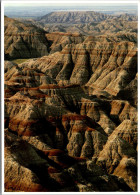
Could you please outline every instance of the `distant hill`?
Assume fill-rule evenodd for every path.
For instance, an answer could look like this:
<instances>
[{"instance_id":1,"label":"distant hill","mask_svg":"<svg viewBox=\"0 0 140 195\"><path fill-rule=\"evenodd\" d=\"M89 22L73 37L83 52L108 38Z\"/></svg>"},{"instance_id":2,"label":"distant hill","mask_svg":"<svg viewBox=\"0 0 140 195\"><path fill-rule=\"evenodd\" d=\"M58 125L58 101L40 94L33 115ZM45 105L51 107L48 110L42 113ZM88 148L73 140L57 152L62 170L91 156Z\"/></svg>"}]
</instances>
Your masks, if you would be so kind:
<instances>
[{"instance_id":1,"label":"distant hill","mask_svg":"<svg viewBox=\"0 0 140 195\"><path fill-rule=\"evenodd\" d=\"M122 14L115 16L116 15L111 15L98 12L90 11L62 11L60 12L52 12L45 15L39 18L38 19L39 22L46 24L56 23L75 24L81 24L95 22L101 22L109 19L113 19L116 18L120 20L131 21L137 21L137 16L133 15L126 14Z\"/></svg>"},{"instance_id":2,"label":"distant hill","mask_svg":"<svg viewBox=\"0 0 140 195\"><path fill-rule=\"evenodd\" d=\"M137 16L133 15L126 14L114 15L110 15L92 11L69 11L65 12L54 12L47 14L43 16L37 20L28 20L29 24L30 23L38 25L48 32L61 32L80 33L86 35L100 35L113 33L122 32L124 33L129 32L133 32L137 33L137 20L138 20ZM24 20L24 22L27 22L27 21Z\"/></svg>"},{"instance_id":3,"label":"distant hill","mask_svg":"<svg viewBox=\"0 0 140 195\"><path fill-rule=\"evenodd\" d=\"M101 13L92 11L69 11L65 12L65 11L63 12L54 12L47 14L44 16L38 19L40 22L47 23L71 23L76 24L81 23L98 22L100 22L110 18L113 18L114 16Z\"/></svg>"}]
</instances>

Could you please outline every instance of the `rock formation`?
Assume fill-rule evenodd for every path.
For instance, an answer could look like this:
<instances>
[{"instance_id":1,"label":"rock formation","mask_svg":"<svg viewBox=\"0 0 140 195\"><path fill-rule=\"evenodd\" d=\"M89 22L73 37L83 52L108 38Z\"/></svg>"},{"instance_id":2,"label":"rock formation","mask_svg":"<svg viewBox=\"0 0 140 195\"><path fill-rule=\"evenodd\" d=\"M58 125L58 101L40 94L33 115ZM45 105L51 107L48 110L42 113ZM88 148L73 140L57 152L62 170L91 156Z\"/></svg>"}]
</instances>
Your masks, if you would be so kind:
<instances>
[{"instance_id":1,"label":"rock formation","mask_svg":"<svg viewBox=\"0 0 140 195\"><path fill-rule=\"evenodd\" d=\"M87 36L77 33L65 33L59 32L51 33L47 33L43 30L30 24L26 24L9 18L5 18L5 53L6 59L17 58L31 58L19 64L6 60L4 68L5 74L5 185L5 192L15 191L26 192L48 192L52 191L67 192L100 192L120 192L137 191L137 80L137 36L136 32L118 32L116 36L110 35ZM52 16L53 13L41 19L54 22L55 17ZM56 14L57 21L63 22L67 20L65 12L63 19ZM106 18L100 14L96 16L99 20L104 22ZM75 20L77 16L71 13L69 17L69 21ZM126 19L131 22L136 22L135 20L131 21L130 16ZM25 48L28 44L30 48ZM110 19L118 20L111 17Z\"/></svg>"},{"instance_id":2,"label":"rock formation","mask_svg":"<svg viewBox=\"0 0 140 195\"><path fill-rule=\"evenodd\" d=\"M92 11L79 11L81 12L77 11L78 12L74 11L70 11L64 12L65 11L61 12L53 12L39 18L39 21L45 23L81 23L94 22L98 22L106 20L108 18L113 18L113 16Z\"/></svg>"},{"instance_id":3,"label":"rock formation","mask_svg":"<svg viewBox=\"0 0 140 195\"><path fill-rule=\"evenodd\" d=\"M4 19L4 26L5 30L4 34L5 56L6 59L26 58L39 57L47 54L48 52L48 43L45 37L45 33L47 33L42 29L30 24L26 24L13 19L9 18L5 16Z\"/></svg>"}]
</instances>

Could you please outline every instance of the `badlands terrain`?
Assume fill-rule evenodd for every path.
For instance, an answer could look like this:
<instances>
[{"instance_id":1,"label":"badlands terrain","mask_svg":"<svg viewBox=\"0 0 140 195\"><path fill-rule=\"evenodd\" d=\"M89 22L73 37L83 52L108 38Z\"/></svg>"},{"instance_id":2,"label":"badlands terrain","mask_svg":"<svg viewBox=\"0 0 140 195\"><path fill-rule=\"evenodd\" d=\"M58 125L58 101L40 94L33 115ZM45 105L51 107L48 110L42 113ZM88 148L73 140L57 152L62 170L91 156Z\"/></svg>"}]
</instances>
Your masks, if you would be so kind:
<instances>
[{"instance_id":1,"label":"badlands terrain","mask_svg":"<svg viewBox=\"0 0 140 195\"><path fill-rule=\"evenodd\" d=\"M24 19L16 20L5 16L5 42L4 46L5 56L5 63L4 67L5 77L5 179L5 192L70 192L128 192L137 191L137 80L138 76L137 69L137 17L128 14L116 16L103 14L94 12L58 12L48 14L37 19L38 20L29 19L25 21Z\"/></svg>"}]
</instances>

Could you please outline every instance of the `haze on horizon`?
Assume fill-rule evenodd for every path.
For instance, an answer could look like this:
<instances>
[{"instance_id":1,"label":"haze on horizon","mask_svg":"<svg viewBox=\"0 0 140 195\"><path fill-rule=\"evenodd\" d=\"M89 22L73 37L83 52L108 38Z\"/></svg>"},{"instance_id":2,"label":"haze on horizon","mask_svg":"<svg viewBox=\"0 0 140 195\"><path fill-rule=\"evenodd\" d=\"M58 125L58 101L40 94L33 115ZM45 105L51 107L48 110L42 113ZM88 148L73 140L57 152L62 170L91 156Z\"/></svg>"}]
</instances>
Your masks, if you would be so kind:
<instances>
[{"instance_id":1,"label":"haze on horizon","mask_svg":"<svg viewBox=\"0 0 140 195\"><path fill-rule=\"evenodd\" d=\"M42 3L38 4L37 2L34 2L34 4L28 3L6 3L5 1L4 6L4 12L6 16L15 18L18 17L22 18L30 17L35 18L33 17L38 17L42 16L51 12L60 11L95 11L104 13L109 14L121 14L125 13L137 15L138 11L138 5L135 3L103 3L105 4L97 3L86 3L85 5L85 2L79 3L64 3L66 4L59 3L53 4L55 3Z\"/></svg>"}]
</instances>

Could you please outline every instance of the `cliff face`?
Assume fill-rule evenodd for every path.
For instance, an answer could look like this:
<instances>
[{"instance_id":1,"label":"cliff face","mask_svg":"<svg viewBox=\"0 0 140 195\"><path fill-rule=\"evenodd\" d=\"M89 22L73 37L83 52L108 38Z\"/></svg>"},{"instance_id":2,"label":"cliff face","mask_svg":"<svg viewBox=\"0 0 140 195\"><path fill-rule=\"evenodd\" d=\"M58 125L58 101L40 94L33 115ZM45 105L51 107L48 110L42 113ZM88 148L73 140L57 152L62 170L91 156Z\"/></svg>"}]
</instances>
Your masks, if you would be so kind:
<instances>
[{"instance_id":1,"label":"cliff face","mask_svg":"<svg viewBox=\"0 0 140 195\"><path fill-rule=\"evenodd\" d=\"M129 34L124 35L120 33L115 36L111 35L93 36L86 36L75 33L45 33L38 29L37 34L40 38L40 47L36 47L38 41L34 27L27 25L26 38L33 30L33 38L29 43L34 46L32 40L36 40L34 49L43 52L43 45L49 53L39 58L29 59L25 62L20 64L13 63L12 61L5 61L5 158L5 190L8 191L44 192L51 191L75 191L79 192L108 191L137 191L137 55L136 34ZM21 29L18 36L22 37L23 42L17 52L19 52L25 42L23 31ZM12 45L18 45L11 34L9 40L12 36ZM42 36L42 32L46 42L42 42ZM16 29L22 24L18 21ZM9 21L5 32L8 33ZM31 53L26 50L28 54L31 58ZM7 51L7 45L4 50Z\"/></svg>"},{"instance_id":2,"label":"cliff face","mask_svg":"<svg viewBox=\"0 0 140 195\"><path fill-rule=\"evenodd\" d=\"M6 59L27 58L39 57L45 55L48 53L48 43L45 37L45 33L46 33L44 30L37 27L33 25L23 23L16 20L5 17L4 20L4 26L5 30L4 34L5 56Z\"/></svg>"},{"instance_id":3,"label":"cliff face","mask_svg":"<svg viewBox=\"0 0 140 195\"><path fill-rule=\"evenodd\" d=\"M137 84L133 81L135 78L137 71L137 48L134 42L127 41L116 42L104 40L103 43L101 37L100 37L98 42L89 40L88 38L81 43L73 44L74 43L68 44L59 52L54 53L55 45L58 45L57 40L54 39L54 42L51 47L53 54L38 59L33 61L32 60L18 66L31 68L35 67L55 80L60 85L66 85L73 84L84 85L92 90L96 89L97 90L106 92L112 95L116 95L123 90L127 90L125 88L131 81L133 86Z\"/></svg>"},{"instance_id":4,"label":"cliff face","mask_svg":"<svg viewBox=\"0 0 140 195\"><path fill-rule=\"evenodd\" d=\"M106 41L110 42L115 41L119 42L123 40L128 42L128 41L136 43L137 41L137 21L133 16L129 22L126 17L125 21L120 18L116 18L110 19L107 17L103 17L104 19L101 23L101 21L95 25L88 21L84 24L77 24L76 26L71 23L71 26L62 27L58 24L50 23L45 23L45 27L39 23L41 25L37 25L37 21L33 22L29 21L28 22L24 20L20 21L9 18L5 16L4 23L5 32L4 33L4 43L5 59L19 59L34 58L44 56L62 50L66 45L71 44L77 45L78 44L89 41L103 42ZM88 38L87 35L91 35ZM45 31L50 31L48 32Z\"/></svg>"}]
</instances>

